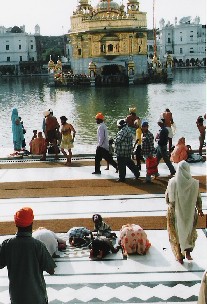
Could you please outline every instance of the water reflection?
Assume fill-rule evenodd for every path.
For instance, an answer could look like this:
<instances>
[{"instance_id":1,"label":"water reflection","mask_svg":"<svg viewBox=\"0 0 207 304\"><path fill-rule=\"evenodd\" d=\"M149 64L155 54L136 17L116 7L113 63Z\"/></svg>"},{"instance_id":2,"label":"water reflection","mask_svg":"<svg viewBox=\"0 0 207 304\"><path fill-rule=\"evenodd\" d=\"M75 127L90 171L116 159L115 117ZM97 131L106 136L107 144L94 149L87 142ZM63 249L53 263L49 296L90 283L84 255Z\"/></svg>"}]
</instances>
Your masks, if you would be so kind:
<instances>
[{"instance_id":1,"label":"water reflection","mask_svg":"<svg viewBox=\"0 0 207 304\"><path fill-rule=\"evenodd\" d=\"M171 84L155 84L126 87L99 88L83 87L61 88L49 88L47 85L47 77L0 78L0 85L1 136L1 147L12 147L11 121L10 117L13 108L17 108L27 130L26 137L27 145L32 137L32 129L41 130L43 115L43 111L52 108L57 118L63 115L67 116L69 121L73 124L77 131L76 146L92 145L96 145L96 131L97 127L94 118L97 112L103 112L106 118L106 122L109 130L109 134L112 138L117 133L116 120L127 116L129 106L136 106L138 115L143 119L148 119L151 131L155 134L158 132L157 120L161 112L167 107L171 109L177 126L177 132L174 142L181 136L185 136L189 144L196 145L198 141L198 133L195 122L198 115L203 115L206 110L206 86L205 82L206 76L205 69L197 70L180 70L175 72L175 78Z\"/></svg>"}]
</instances>

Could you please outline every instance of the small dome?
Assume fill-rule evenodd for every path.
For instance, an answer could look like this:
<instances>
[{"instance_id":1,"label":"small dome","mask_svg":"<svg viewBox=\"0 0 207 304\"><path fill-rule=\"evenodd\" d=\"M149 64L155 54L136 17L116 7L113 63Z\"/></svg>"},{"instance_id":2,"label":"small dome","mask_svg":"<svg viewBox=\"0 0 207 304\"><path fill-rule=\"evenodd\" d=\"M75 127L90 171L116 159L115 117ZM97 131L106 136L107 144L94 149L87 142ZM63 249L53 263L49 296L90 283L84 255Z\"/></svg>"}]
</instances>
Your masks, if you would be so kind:
<instances>
[{"instance_id":1,"label":"small dome","mask_svg":"<svg viewBox=\"0 0 207 304\"><path fill-rule=\"evenodd\" d=\"M111 9L119 10L120 8L119 4L115 2L112 0L108 3L108 0L100 0L99 4L97 5L97 9L101 10L105 10L108 9L109 6Z\"/></svg>"}]
</instances>

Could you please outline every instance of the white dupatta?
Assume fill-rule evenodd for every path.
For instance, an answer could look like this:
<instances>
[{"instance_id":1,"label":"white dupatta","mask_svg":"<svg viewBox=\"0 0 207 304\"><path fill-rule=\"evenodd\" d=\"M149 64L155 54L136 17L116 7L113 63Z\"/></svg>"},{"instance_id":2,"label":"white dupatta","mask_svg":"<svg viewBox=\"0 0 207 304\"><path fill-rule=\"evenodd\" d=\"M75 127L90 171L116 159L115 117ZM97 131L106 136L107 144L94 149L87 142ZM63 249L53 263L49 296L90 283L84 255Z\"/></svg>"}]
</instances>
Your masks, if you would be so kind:
<instances>
[{"instance_id":1,"label":"white dupatta","mask_svg":"<svg viewBox=\"0 0 207 304\"><path fill-rule=\"evenodd\" d=\"M175 202L175 223L178 235L179 243L180 243L181 251L182 253L186 249L191 248L193 244L189 244L189 240L188 238L191 234L194 220L195 208L198 196L199 190L199 182L192 177L190 173L190 167L188 163L182 160L178 165L176 172L175 177L169 180L167 191L169 199L169 202Z\"/></svg>"}]
</instances>

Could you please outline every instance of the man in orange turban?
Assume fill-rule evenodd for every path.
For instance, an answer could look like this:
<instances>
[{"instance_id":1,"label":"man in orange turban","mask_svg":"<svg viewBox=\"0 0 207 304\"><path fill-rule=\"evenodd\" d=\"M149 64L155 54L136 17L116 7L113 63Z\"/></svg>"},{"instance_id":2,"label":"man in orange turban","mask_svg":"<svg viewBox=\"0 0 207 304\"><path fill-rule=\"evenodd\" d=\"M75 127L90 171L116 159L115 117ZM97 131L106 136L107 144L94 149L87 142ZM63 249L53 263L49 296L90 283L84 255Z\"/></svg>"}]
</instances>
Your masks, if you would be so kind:
<instances>
[{"instance_id":1,"label":"man in orange turban","mask_svg":"<svg viewBox=\"0 0 207 304\"><path fill-rule=\"evenodd\" d=\"M0 268L8 267L9 289L11 303L21 304L25 303L36 304L38 303L47 304L48 302L45 280L44 281L43 270L50 274L54 274L55 263L45 246L41 241L37 240L32 237L32 226L34 217L33 210L29 207L24 207L17 211L14 216L14 220L19 232L12 238L5 240L0 248Z\"/></svg>"},{"instance_id":2,"label":"man in orange turban","mask_svg":"<svg viewBox=\"0 0 207 304\"><path fill-rule=\"evenodd\" d=\"M33 210L29 207L25 207L16 212L16 214L14 216L14 220L17 227L26 227L30 226L33 222L34 217L33 212Z\"/></svg>"},{"instance_id":3,"label":"man in orange turban","mask_svg":"<svg viewBox=\"0 0 207 304\"><path fill-rule=\"evenodd\" d=\"M113 158L113 157L109 152L109 148L108 131L106 126L104 122L104 115L100 112L95 116L96 122L98 124L97 135L97 145L95 159L95 171L91 174L101 174L101 169L100 171L101 164L100 164L102 159L104 159L110 164L117 170L117 164Z\"/></svg>"}]
</instances>

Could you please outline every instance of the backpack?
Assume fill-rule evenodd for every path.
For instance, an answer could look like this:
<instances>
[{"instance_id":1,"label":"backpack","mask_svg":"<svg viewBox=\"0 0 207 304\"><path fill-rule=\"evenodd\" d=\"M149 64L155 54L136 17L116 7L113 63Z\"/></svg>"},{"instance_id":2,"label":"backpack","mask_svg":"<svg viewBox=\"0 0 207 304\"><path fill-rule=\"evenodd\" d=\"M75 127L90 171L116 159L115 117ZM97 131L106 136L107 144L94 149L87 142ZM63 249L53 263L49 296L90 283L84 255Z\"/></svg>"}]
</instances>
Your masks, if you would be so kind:
<instances>
[{"instance_id":1,"label":"backpack","mask_svg":"<svg viewBox=\"0 0 207 304\"><path fill-rule=\"evenodd\" d=\"M76 247L84 247L89 245L91 241L91 231L84 227L73 227L68 231L69 237L69 244Z\"/></svg>"}]
</instances>

